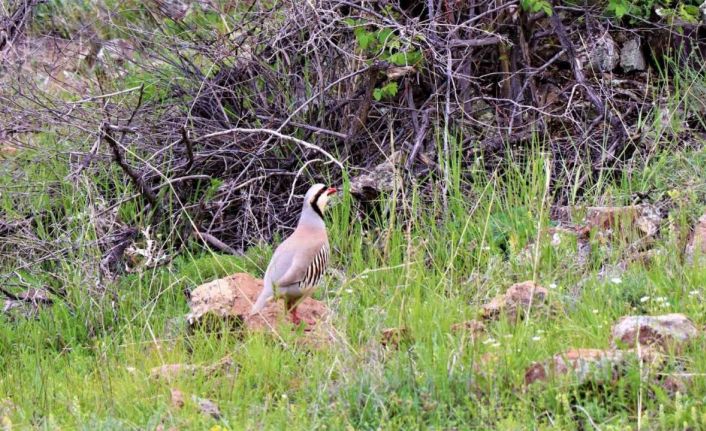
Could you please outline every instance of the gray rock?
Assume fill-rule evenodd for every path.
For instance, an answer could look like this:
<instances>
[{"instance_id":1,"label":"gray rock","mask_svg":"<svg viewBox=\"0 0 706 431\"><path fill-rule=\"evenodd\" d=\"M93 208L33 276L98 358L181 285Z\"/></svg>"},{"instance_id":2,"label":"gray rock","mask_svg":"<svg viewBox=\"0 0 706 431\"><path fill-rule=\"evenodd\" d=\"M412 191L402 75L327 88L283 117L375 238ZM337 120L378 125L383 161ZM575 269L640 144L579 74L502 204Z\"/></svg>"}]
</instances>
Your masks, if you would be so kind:
<instances>
[{"instance_id":1,"label":"gray rock","mask_svg":"<svg viewBox=\"0 0 706 431\"><path fill-rule=\"evenodd\" d=\"M126 39L114 39L103 42L102 47L97 54L97 58L101 63L123 65L134 60L136 56L137 50L134 44L130 41Z\"/></svg>"},{"instance_id":2,"label":"gray rock","mask_svg":"<svg viewBox=\"0 0 706 431\"><path fill-rule=\"evenodd\" d=\"M366 201L375 199L382 193L389 193L394 191L396 182L398 185L402 180L397 172L396 165L400 163L401 156L399 152L395 152L385 161L374 167L367 172L351 179L350 186L350 191L352 195L361 200Z\"/></svg>"},{"instance_id":3,"label":"gray rock","mask_svg":"<svg viewBox=\"0 0 706 431\"><path fill-rule=\"evenodd\" d=\"M548 296L548 290L531 281L527 281L511 285L505 294L496 296L487 304L482 307L482 317L487 320L496 320L501 314L506 313L511 321L517 317L518 312L529 312L531 307L535 309L543 306ZM519 315L523 316L524 313Z\"/></svg>"},{"instance_id":4,"label":"gray rock","mask_svg":"<svg viewBox=\"0 0 706 431\"><path fill-rule=\"evenodd\" d=\"M641 43L639 38L635 38L627 41L623 46L620 56L620 65L625 72L640 71L644 71L646 68L646 64L644 56L641 50Z\"/></svg>"},{"instance_id":5,"label":"gray rock","mask_svg":"<svg viewBox=\"0 0 706 431\"><path fill-rule=\"evenodd\" d=\"M480 122L487 124L491 124L495 118L494 111L493 107L484 100L480 99L473 102L472 107L472 111L471 113L472 117Z\"/></svg>"},{"instance_id":6,"label":"gray rock","mask_svg":"<svg viewBox=\"0 0 706 431\"><path fill-rule=\"evenodd\" d=\"M697 336L699 330L685 315L676 313L657 316L626 316L620 319L612 329L612 344L616 347L623 344L627 347L633 347L638 344L643 347L655 347L663 350L672 347L679 347Z\"/></svg>"},{"instance_id":7,"label":"gray rock","mask_svg":"<svg viewBox=\"0 0 706 431\"><path fill-rule=\"evenodd\" d=\"M572 349L556 355L548 360L531 364L525 371L525 383L529 385L536 382L546 381L563 376L571 376L579 384L591 381L598 384L604 384L623 374L626 364L633 353L617 350L581 349Z\"/></svg>"},{"instance_id":8,"label":"gray rock","mask_svg":"<svg viewBox=\"0 0 706 431\"><path fill-rule=\"evenodd\" d=\"M227 278L222 278L199 286L192 292L189 305L191 310L185 319L192 325L208 314L212 314L223 318L234 315L233 309L238 298L237 290L231 287L231 281Z\"/></svg>"},{"instance_id":9,"label":"gray rock","mask_svg":"<svg viewBox=\"0 0 706 431\"><path fill-rule=\"evenodd\" d=\"M687 262L693 263L695 257L702 261L706 254L706 213L699 218L699 220L690 236L686 249L686 254Z\"/></svg>"},{"instance_id":10,"label":"gray rock","mask_svg":"<svg viewBox=\"0 0 706 431\"><path fill-rule=\"evenodd\" d=\"M217 420L221 418L221 413L219 408L217 404L210 400L205 398L201 398L194 395L192 395L192 399L198 406L200 412L204 414L212 417Z\"/></svg>"},{"instance_id":11,"label":"gray rock","mask_svg":"<svg viewBox=\"0 0 706 431\"><path fill-rule=\"evenodd\" d=\"M609 33L605 32L595 40L589 52L589 60L591 68L597 71L604 72L612 71L617 65L620 59L620 51L617 45Z\"/></svg>"}]
</instances>

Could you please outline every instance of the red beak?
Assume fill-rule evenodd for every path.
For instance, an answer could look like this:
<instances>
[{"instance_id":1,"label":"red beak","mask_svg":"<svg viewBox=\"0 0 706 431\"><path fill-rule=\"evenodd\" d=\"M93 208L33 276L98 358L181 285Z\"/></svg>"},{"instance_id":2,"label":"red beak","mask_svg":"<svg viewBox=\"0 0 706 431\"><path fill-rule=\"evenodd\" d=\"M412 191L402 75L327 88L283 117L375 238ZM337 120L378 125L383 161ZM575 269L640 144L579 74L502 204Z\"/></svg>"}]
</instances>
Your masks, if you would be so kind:
<instances>
[{"instance_id":1,"label":"red beak","mask_svg":"<svg viewBox=\"0 0 706 431\"><path fill-rule=\"evenodd\" d=\"M331 187L327 189L326 194L329 195L337 193L337 189L332 187Z\"/></svg>"}]
</instances>

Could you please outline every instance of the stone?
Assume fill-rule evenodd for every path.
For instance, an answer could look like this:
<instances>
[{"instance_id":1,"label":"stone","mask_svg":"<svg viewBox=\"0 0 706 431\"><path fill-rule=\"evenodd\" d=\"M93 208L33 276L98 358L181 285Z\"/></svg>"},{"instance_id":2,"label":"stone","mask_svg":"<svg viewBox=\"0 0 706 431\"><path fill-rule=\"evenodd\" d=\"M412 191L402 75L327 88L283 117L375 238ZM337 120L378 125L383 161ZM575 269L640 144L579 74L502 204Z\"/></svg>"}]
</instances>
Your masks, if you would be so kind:
<instances>
[{"instance_id":1,"label":"stone","mask_svg":"<svg viewBox=\"0 0 706 431\"><path fill-rule=\"evenodd\" d=\"M161 12L166 16L175 21L181 21L187 15L190 10L190 4L179 0L156 0L155 3Z\"/></svg>"},{"instance_id":2,"label":"stone","mask_svg":"<svg viewBox=\"0 0 706 431\"><path fill-rule=\"evenodd\" d=\"M304 331L305 336L296 338L294 342L297 345L312 351L322 350L334 344L337 340L337 332L329 320L319 322L312 327L306 327Z\"/></svg>"},{"instance_id":3,"label":"stone","mask_svg":"<svg viewBox=\"0 0 706 431\"><path fill-rule=\"evenodd\" d=\"M638 264L643 266L648 267L652 266L657 259L663 254L661 250L655 249L647 250L629 254L623 261L625 268L630 264Z\"/></svg>"},{"instance_id":4,"label":"stone","mask_svg":"<svg viewBox=\"0 0 706 431\"><path fill-rule=\"evenodd\" d=\"M193 325L200 321L204 320L205 315L212 314L220 318L228 318L232 317L241 318L239 314L233 312L238 295L237 290L231 287L231 280L228 278L223 278L198 286L190 295L190 312L186 318L188 323ZM245 279L248 286L250 280Z\"/></svg>"},{"instance_id":5,"label":"stone","mask_svg":"<svg viewBox=\"0 0 706 431\"><path fill-rule=\"evenodd\" d=\"M620 319L612 328L612 344L615 348L624 346L630 348L634 347L638 344L644 348L655 348L663 351L672 348L679 348L697 336L699 331L694 324L683 314L676 313L657 316L626 316Z\"/></svg>"},{"instance_id":6,"label":"stone","mask_svg":"<svg viewBox=\"0 0 706 431\"><path fill-rule=\"evenodd\" d=\"M0 145L0 160L13 157L14 156L18 153L18 149L15 147L9 144L3 144L5 145ZM1 131L0 131L1 134L3 132Z\"/></svg>"},{"instance_id":7,"label":"stone","mask_svg":"<svg viewBox=\"0 0 706 431\"><path fill-rule=\"evenodd\" d=\"M616 67L620 59L620 52L616 43L608 32L605 32L597 38L596 38L588 52L590 65L595 71L602 72L610 72Z\"/></svg>"},{"instance_id":8,"label":"stone","mask_svg":"<svg viewBox=\"0 0 706 431\"><path fill-rule=\"evenodd\" d=\"M283 301L271 300L260 313L251 316L250 311L263 286L263 281L245 273L237 273L230 276L212 281L199 286L191 292L189 304L190 310L186 317L188 323L193 326L200 325L210 326L214 319L217 324L221 321L226 321L234 327L244 327L250 330L276 330L284 323L289 321L285 313ZM320 322L330 313L325 304L312 298L307 298L298 305L298 313L302 320L309 322Z\"/></svg>"},{"instance_id":9,"label":"stone","mask_svg":"<svg viewBox=\"0 0 706 431\"><path fill-rule=\"evenodd\" d=\"M654 237L658 232L663 219L658 208L653 205L640 205L639 214L635 223L638 230L648 237Z\"/></svg>"},{"instance_id":10,"label":"stone","mask_svg":"<svg viewBox=\"0 0 706 431\"><path fill-rule=\"evenodd\" d=\"M186 318L183 316L176 316L169 319L165 322L163 334L165 338L170 339L174 339L186 333L189 328Z\"/></svg>"},{"instance_id":11,"label":"stone","mask_svg":"<svg viewBox=\"0 0 706 431\"><path fill-rule=\"evenodd\" d=\"M473 362L473 369L474 373L488 375L492 374L499 365L500 358L496 352L486 352L478 357L474 357Z\"/></svg>"},{"instance_id":12,"label":"stone","mask_svg":"<svg viewBox=\"0 0 706 431\"><path fill-rule=\"evenodd\" d=\"M401 344L405 344L411 341L410 333L408 329L409 328L402 327L398 328L388 328L383 330L381 334L380 344L384 347L393 349L397 349Z\"/></svg>"},{"instance_id":13,"label":"stone","mask_svg":"<svg viewBox=\"0 0 706 431\"><path fill-rule=\"evenodd\" d=\"M612 229L618 227L622 223L635 221L638 209L638 206L625 206L613 207L607 206L605 207L590 207L586 208L586 214L585 221L588 227L604 230Z\"/></svg>"},{"instance_id":14,"label":"stone","mask_svg":"<svg viewBox=\"0 0 706 431\"><path fill-rule=\"evenodd\" d=\"M620 55L620 65L624 72L643 71L646 69L646 62L643 54L641 50L641 43L639 37L628 40L623 46Z\"/></svg>"},{"instance_id":15,"label":"stone","mask_svg":"<svg viewBox=\"0 0 706 431\"><path fill-rule=\"evenodd\" d=\"M706 213L699 218L699 219L691 235L686 247L686 257L689 262L693 262L695 257L701 258L702 257L706 257Z\"/></svg>"},{"instance_id":16,"label":"stone","mask_svg":"<svg viewBox=\"0 0 706 431\"><path fill-rule=\"evenodd\" d=\"M407 75L415 72L415 68L412 66L392 66L387 68L385 72L388 79L395 80L393 79L398 79Z\"/></svg>"},{"instance_id":17,"label":"stone","mask_svg":"<svg viewBox=\"0 0 706 431\"><path fill-rule=\"evenodd\" d=\"M194 374L202 368L196 365L186 364L180 364L167 364L157 367L152 368L150 371L150 377L157 379L170 379L175 378L183 374Z\"/></svg>"},{"instance_id":18,"label":"stone","mask_svg":"<svg viewBox=\"0 0 706 431\"><path fill-rule=\"evenodd\" d=\"M454 324L451 327L452 332L456 333L460 333L467 334L473 341L477 338L484 332L486 328L484 323L480 321L476 320L471 320L463 322Z\"/></svg>"},{"instance_id":19,"label":"stone","mask_svg":"<svg viewBox=\"0 0 706 431\"><path fill-rule=\"evenodd\" d=\"M48 290L41 288L28 288L27 290L17 293L17 299L10 299L0 300L0 313L6 314L13 318L28 318L36 315L41 307L51 305L53 301Z\"/></svg>"},{"instance_id":20,"label":"stone","mask_svg":"<svg viewBox=\"0 0 706 431\"><path fill-rule=\"evenodd\" d=\"M531 281L526 281L521 283L517 283L508 288L505 294L499 295L494 298L487 304L483 306L482 313L483 318L488 320L497 319L501 314L506 313L511 320L516 318L518 311L526 310L530 307L541 307L547 299L548 293L546 289ZM525 314L521 312L520 316Z\"/></svg>"},{"instance_id":21,"label":"stone","mask_svg":"<svg viewBox=\"0 0 706 431\"><path fill-rule=\"evenodd\" d=\"M102 42L102 47L98 52L96 57L100 61L104 63L122 65L135 59L137 50L133 43L126 39L113 39Z\"/></svg>"},{"instance_id":22,"label":"stone","mask_svg":"<svg viewBox=\"0 0 706 431\"><path fill-rule=\"evenodd\" d=\"M482 99L476 99L472 104L471 112L471 116L478 121L484 124L493 124L495 117L495 110L489 103Z\"/></svg>"},{"instance_id":23,"label":"stone","mask_svg":"<svg viewBox=\"0 0 706 431\"><path fill-rule=\"evenodd\" d=\"M367 172L358 176L351 178L350 185L350 193L359 200L368 201L376 199L381 193L392 193L395 189L395 185L401 182L400 176L397 172L396 165L400 162L401 156L399 152L395 152L385 161L375 166Z\"/></svg>"},{"instance_id":24,"label":"stone","mask_svg":"<svg viewBox=\"0 0 706 431\"><path fill-rule=\"evenodd\" d=\"M525 372L525 384L529 385L539 381L546 381L556 377L572 375L579 384L591 381L598 383L605 383L616 378L619 373L620 368L624 366L631 353L618 350L582 349L571 349L567 351L553 356L550 360L531 364Z\"/></svg>"},{"instance_id":25,"label":"stone","mask_svg":"<svg viewBox=\"0 0 706 431\"><path fill-rule=\"evenodd\" d=\"M34 305L40 304L52 304L52 300L49 292L45 289L28 288L27 290L22 292L17 295L19 299L30 303Z\"/></svg>"},{"instance_id":26,"label":"stone","mask_svg":"<svg viewBox=\"0 0 706 431\"><path fill-rule=\"evenodd\" d=\"M177 409L181 409L184 405L185 403L183 393L179 390L173 387L170 391L170 397L172 406Z\"/></svg>"},{"instance_id":27,"label":"stone","mask_svg":"<svg viewBox=\"0 0 706 431\"><path fill-rule=\"evenodd\" d=\"M686 375L681 375L677 374L675 375L668 375L663 379L659 381L659 385L665 390L665 392L671 396L676 396L677 393L686 394L688 391L688 387L691 382L690 376Z\"/></svg>"},{"instance_id":28,"label":"stone","mask_svg":"<svg viewBox=\"0 0 706 431\"><path fill-rule=\"evenodd\" d=\"M192 400L196 403L198 407L200 412L213 418L217 420L221 418L221 414L218 405L209 399L197 397L196 395L192 395Z\"/></svg>"},{"instance_id":29,"label":"stone","mask_svg":"<svg viewBox=\"0 0 706 431\"><path fill-rule=\"evenodd\" d=\"M642 205L589 207L586 208L585 224L588 229L596 228L600 230L618 230L624 227L632 226L645 237L653 237L658 231L663 220L657 207L653 205L641 204Z\"/></svg>"},{"instance_id":30,"label":"stone","mask_svg":"<svg viewBox=\"0 0 706 431\"><path fill-rule=\"evenodd\" d=\"M216 373L230 370L233 366L233 361L230 356L226 356L215 363L210 365L183 364L179 363L173 364L166 364L161 366L155 367L150 370L150 377L156 379L164 379L169 380L185 374L192 375L199 373L206 375L211 375Z\"/></svg>"},{"instance_id":31,"label":"stone","mask_svg":"<svg viewBox=\"0 0 706 431\"><path fill-rule=\"evenodd\" d=\"M49 92L51 97L60 93L65 98L67 90L72 94L82 95L89 91L92 85L90 73L80 73L93 66L96 51L95 37L76 36L70 40L56 36L28 37L16 41L11 50L5 50L3 54L8 64L14 64L18 66L17 72L22 74L41 90ZM4 83L6 77L10 78L14 74L0 74L0 84ZM0 136L1 143L4 136Z\"/></svg>"}]
</instances>

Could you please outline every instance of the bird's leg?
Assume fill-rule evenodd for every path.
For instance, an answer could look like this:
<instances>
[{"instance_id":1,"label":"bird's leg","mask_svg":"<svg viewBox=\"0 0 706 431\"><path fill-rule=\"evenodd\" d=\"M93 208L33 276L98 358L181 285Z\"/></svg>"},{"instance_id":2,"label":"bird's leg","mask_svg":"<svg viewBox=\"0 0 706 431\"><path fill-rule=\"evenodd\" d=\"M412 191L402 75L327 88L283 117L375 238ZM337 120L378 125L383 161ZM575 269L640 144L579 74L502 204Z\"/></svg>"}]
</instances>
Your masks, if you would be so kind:
<instances>
[{"instance_id":1,"label":"bird's leg","mask_svg":"<svg viewBox=\"0 0 706 431\"><path fill-rule=\"evenodd\" d=\"M292 323L295 325L299 325L301 323L301 319L297 313L297 307L298 303L297 301L289 298L285 298L285 308L290 314Z\"/></svg>"},{"instance_id":2,"label":"bird's leg","mask_svg":"<svg viewBox=\"0 0 706 431\"><path fill-rule=\"evenodd\" d=\"M298 325L300 324L302 320L300 318L297 313L297 309L296 305L290 309L291 317L292 322L296 325Z\"/></svg>"}]
</instances>

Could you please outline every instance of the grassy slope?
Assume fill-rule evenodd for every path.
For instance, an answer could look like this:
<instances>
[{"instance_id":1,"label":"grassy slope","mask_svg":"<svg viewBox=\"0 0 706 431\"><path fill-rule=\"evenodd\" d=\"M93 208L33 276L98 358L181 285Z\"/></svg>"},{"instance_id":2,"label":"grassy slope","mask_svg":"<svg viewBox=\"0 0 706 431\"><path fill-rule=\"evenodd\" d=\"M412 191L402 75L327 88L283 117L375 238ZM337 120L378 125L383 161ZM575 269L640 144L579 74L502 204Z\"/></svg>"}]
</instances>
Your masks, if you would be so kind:
<instances>
[{"instance_id":1,"label":"grassy slope","mask_svg":"<svg viewBox=\"0 0 706 431\"><path fill-rule=\"evenodd\" d=\"M637 263L601 278L602 261L614 265L623 259L625 240L606 245L594 242L595 255L587 267L578 266L575 240L554 247L546 236L539 236L539 258L523 257L522 250L538 237L538 227L548 227L545 164L540 153L489 178L479 167L471 184L451 186L448 213L442 217L441 205L422 208L412 189L399 201L387 200L384 206L399 209L415 222L408 226L388 216L378 216L379 231L366 232L348 197L332 208L329 223L334 251L331 273L317 295L334 309L335 343L321 350L300 345L301 333L281 333L281 339L261 334L203 333L188 335L174 328L174 320L188 311L182 290L239 270L261 275L272 248L251 249L245 258L226 257L195 249L166 267L120 279L117 310L108 298L98 304L87 294L92 280L83 263L98 250L90 243L100 236L90 228L88 202L97 205L95 187L118 185L118 194L130 195L133 191L118 180L119 172L103 172L96 183L73 185L66 180L66 162L47 155L65 148L46 135L14 160L0 162L0 205L9 217L46 210L38 240L60 238L63 247L79 244L62 262L20 271L29 284L57 283L42 274L45 269L62 275L70 299L40 312L35 320L0 315L0 427L23 429L155 429L159 424L180 429L206 429L217 425L231 429L283 428L296 429L389 429L410 427L500 429L590 429L593 422L603 429L634 429L638 416L645 429L705 428L706 364L703 336L681 355L695 375L688 395L670 399L634 369L607 390L579 388L561 382L524 388L523 372L530 363L571 347L608 347L611 324L625 314L683 312L703 326L706 269L680 261L681 235L702 212L706 197L703 175L706 164L705 150L678 151L672 134L680 122L665 123L645 114L649 138L658 149L616 183L600 177L583 204L629 204L633 192L651 190L651 196L670 195L675 203L668 220L678 229L664 229L654 249L661 252L650 267ZM550 289L550 298L559 312L538 315L519 324L503 320L489 325L487 335L475 341L450 329L452 324L474 318L482 304L514 282L535 278ZM170 381L150 379L150 368L170 363L213 364L230 355L235 365L229 372L185 374ZM684 73L666 95L672 112L688 109L706 87L704 75ZM383 327L409 327L411 341L399 350L384 351L377 342ZM218 421L199 413L191 395L216 401L224 417ZM186 403L181 410L170 405L171 388L184 392ZM120 209L127 222L136 209L128 203ZM2 273L15 262L0 256ZM456 169L451 178L462 178Z\"/></svg>"},{"instance_id":2,"label":"grassy slope","mask_svg":"<svg viewBox=\"0 0 706 431\"><path fill-rule=\"evenodd\" d=\"M21 428L152 429L161 423L181 429L203 429L215 424L234 429L288 426L293 429L394 428L424 425L442 428L573 429L590 418L603 429L633 427L640 407L643 426L670 429L702 424L706 381L696 376L688 396L672 399L647 383L636 368L607 391L588 391L560 383L523 388L523 373L528 364L571 347L608 347L610 325L624 314L682 312L704 325L704 268L680 263L676 242L667 232L655 247L663 253L650 268L634 263L624 273L598 278L599 264L582 269L577 266L575 242L549 245L549 238L541 239L540 259L520 258L522 248L536 236L537 224L549 225L542 199L545 181L540 157L499 177L477 182L473 196L451 195L448 218L434 223L440 208L417 208L415 196L408 196L403 211L423 215L408 230L392 220L382 218L380 235L365 233L347 198L332 209L329 223L335 251L332 274L318 294L335 310L336 342L320 351L296 343L303 335L282 332L282 340L259 334L187 334L170 329L170 320L188 311L182 289L238 270L260 275L270 249L251 250L246 258L221 257L208 253L181 257L167 268L122 279L118 314L97 315L97 305L86 300L80 278L66 288L76 292L71 308L62 303L40 313L36 320L0 318L0 401L0 416ZM546 286L556 284L549 299L559 305L559 313L538 315L520 324L502 320L489 326L488 335L474 342L450 330L451 324L473 318L482 304L513 282L534 278ZM678 215L699 212L703 185L689 187L673 182L698 180L706 165L705 151L656 157L651 165L609 189L612 201L627 198L632 191L656 187L658 194L680 188L685 204L672 212L675 223L694 220ZM169 363L212 364L231 354L235 367L227 373L182 375L169 382L149 378L150 368ZM383 327L409 327L412 340L402 350L383 351L377 341ZM706 373L703 338L683 353L691 372ZM198 413L191 395L212 399L220 406L224 418L220 422ZM187 404L181 410L170 406L170 387L184 392ZM619 243L610 250L595 244L608 263L619 261ZM511 259L493 242L506 233ZM667 298L667 305L653 299L658 296ZM100 335L92 337L87 326Z\"/></svg>"}]
</instances>

